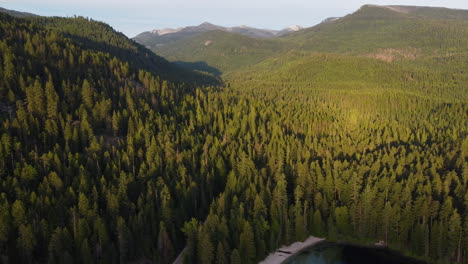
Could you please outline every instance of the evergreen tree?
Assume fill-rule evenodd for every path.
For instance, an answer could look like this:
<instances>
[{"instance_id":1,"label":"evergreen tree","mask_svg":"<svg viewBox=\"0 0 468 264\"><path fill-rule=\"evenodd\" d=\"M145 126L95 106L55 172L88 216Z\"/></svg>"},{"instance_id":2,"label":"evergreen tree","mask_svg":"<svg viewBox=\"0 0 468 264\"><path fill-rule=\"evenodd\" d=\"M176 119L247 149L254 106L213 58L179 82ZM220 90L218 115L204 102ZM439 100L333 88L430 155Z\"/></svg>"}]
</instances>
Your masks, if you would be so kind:
<instances>
[{"instance_id":1,"label":"evergreen tree","mask_svg":"<svg viewBox=\"0 0 468 264\"><path fill-rule=\"evenodd\" d=\"M242 263L240 255L238 250L236 249L234 249L231 254L230 261L231 264L240 264Z\"/></svg>"},{"instance_id":2,"label":"evergreen tree","mask_svg":"<svg viewBox=\"0 0 468 264\"><path fill-rule=\"evenodd\" d=\"M199 233L199 239L197 251L198 255L198 262L201 263L205 263L209 264L213 262L214 257L213 256L213 246L208 233L203 231L204 230L200 230Z\"/></svg>"},{"instance_id":3,"label":"evergreen tree","mask_svg":"<svg viewBox=\"0 0 468 264\"><path fill-rule=\"evenodd\" d=\"M242 233L240 235L240 241L239 252L241 256L242 263L254 263L256 259L256 252L254 236L252 229L250 225L246 220L243 225Z\"/></svg>"}]
</instances>

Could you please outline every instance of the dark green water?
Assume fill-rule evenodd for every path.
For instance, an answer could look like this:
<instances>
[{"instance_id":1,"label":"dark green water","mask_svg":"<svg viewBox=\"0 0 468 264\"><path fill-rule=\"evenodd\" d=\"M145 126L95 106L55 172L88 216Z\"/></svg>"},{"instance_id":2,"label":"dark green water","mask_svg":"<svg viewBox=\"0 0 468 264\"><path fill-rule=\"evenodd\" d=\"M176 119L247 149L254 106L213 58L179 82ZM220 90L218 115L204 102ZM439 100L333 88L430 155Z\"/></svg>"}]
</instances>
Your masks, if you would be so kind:
<instances>
[{"instance_id":1,"label":"dark green water","mask_svg":"<svg viewBox=\"0 0 468 264\"><path fill-rule=\"evenodd\" d=\"M352 245L335 243L326 241L309 248L284 263L287 264L401 264L426 264L426 262L417 260L404 256L398 252L383 248L376 248L356 246Z\"/></svg>"}]
</instances>

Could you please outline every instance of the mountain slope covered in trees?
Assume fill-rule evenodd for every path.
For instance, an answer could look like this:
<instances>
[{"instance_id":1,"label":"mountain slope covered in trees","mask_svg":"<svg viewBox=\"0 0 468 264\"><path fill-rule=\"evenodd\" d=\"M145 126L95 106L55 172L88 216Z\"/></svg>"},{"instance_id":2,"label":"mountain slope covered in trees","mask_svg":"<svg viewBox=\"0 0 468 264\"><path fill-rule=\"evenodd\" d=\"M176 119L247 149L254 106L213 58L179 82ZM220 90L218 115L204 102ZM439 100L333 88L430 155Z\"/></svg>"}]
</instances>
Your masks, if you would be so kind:
<instances>
[{"instance_id":1,"label":"mountain slope covered in trees","mask_svg":"<svg viewBox=\"0 0 468 264\"><path fill-rule=\"evenodd\" d=\"M23 12L16 11L3 8L0 7L0 13L4 13L9 15L12 16L21 18L30 17L37 17L37 15L31 13Z\"/></svg>"},{"instance_id":2,"label":"mountain slope covered in trees","mask_svg":"<svg viewBox=\"0 0 468 264\"><path fill-rule=\"evenodd\" d=\"M268 58L273 57L288 51L320 52L337 53L352 55L371 55L392 58L396 56L410 58L455 55L466 52L468 45L468 11L437 8L394 6L380 6L366 5L350 15L290 34L286 36L272 39L265 42L236 34L230 34L228 38L222 34L205 33L182 41L177 41L168 46L161 47L155 52L173 61L204 61L210 66L218 68L222 72L228 72L241 68L230 65L239 65L238 60L243 56L248 57L241 66L253 65ZM207 40L214 44L223 42L223 46L211 45L205 46Z\"/></svg>"},{"instance_id":3,"label":"mountain slope covered in trees","mask_svg":"<svg viewBox=\"0 0 468 264\"><path fill-rule=\"evenodd\" d=\"M231 248L232 262L239 257L241 264L257 261L269 251L281 245L304 238L307 233L330 238L364 242L384 240L392 247L440 263L462 261L467 251L466 229L468 225L467 218L466 138L467 134L467 35L464 10L403 7L384 7L368 5L348 16L274 40L281 48L260 56L261 45L249 48L250 39L235 36L220 49L203 45L208 39L215 43L217 39L211 35L189 39L158 51L171 60L202 61L220 69L231 91L242 99L235 112L242 112L242 122L227 127L243 127L235 132L234 138L244 137L239 144L239 155L248 155L238 160L226 182L225 190L211 206L210 214L196 234L189 235L191 261L208 262L218 260L217 254ZM242 65L237 64L238 56L227 57L222 52L245 46L243 52L256 60L244 60ZM419 153L421 165L405 163ZM439 193L437 184L446 183L445 194ZM441 167L430 172L438 155ZM230 233L241 233L233 242ZM451 163L454 157L447 153L456 153L457 162ZM219 225L228 227L227 232L220 229ZM199 232L212 234L209 239ZM388 164L386 158L395 160Z\"/></svg>"},{"instance_id":4,"label":"mountain slope covered in trees","mask_svg":"<svg viewBox=\"0 0 468 264\"><path fill-rule=\"evenodd\" d=\"M152 145L154 149L176 140L176 123L184 117L172 114L189 105L180 105L181 98L194 95L197 87L219 83L216 79L182 69L153 54L103 24L82 18L61 18L17 19L0 13L1 57L0 101L1 119L0 173L1 177L0 255L3 263L56 262L61 263L102 261L108 263L128 260L143 257L163 259L156 244L136 238L136 234L144 234L137 229L144 227L146 238L162 236L175 242L182 240L179 227L187 216L177 217L179 224L163 224L161 208L165 196L170 195L164 182L153 180L156 171L154 165L144 168L138 165L141 155L146 155L142 147ZM191 216L201 216L196 208L186 213ZM128 246L131 240L137 246Z\"/></svg>"},{"instance_id":5,"label":"mountain slope covered in trees","mask_svg":"<svg viewBox=\"0 0 468 264\"><path fill-rule=\"evenodd\" d=\"M418 48L423 55L443 54L453 52L466 52L468 38L467 21L461 16L453 15L454 19L448 19L449 15L445 16L431 15L440 13L437 9L432 13L425 11L426 15L419 15L416 10L412 13L401 12L395 7L365 5L355 12L338 20L316 26L288 36L288 40L300 44L303 49L324 52L355 54L361 54L387 48L400 49L407 49ZM449 14L461 12L464 16L468 16L468 10L447 12Z\"/></svg>"},{"instance_id":6,"label":"mountain slope covered in trees","mask_svg":"<svg viewBox=\"0 0 468 264\"><path fill-rule=\"evenodd\" d=\"M292 32L302 30L303 28L299 26L293 26L280 30L259 29L246 26L228 27L217 26L207 22L205 22L197 26L188 26L188 27L172 29L173 28L157 29L150 31L143 32L134 37L134 40L157 53L160 47L170 45L176 42L208 32L213 31L220 31L238 34L255 38L270 38L287 35Z\"/></svg>"},{"instance_id":7,"label":"mountain slope covered in trees","mask_svg":"<svg viewBox=\"0 0 468 264\"><path fill-rule=\"evenodd\" d=\"M238 34L219 31L211 31L188 39L182 40L157 50L157 54L165 57L172 61L195 62L204 62L222 72L235 70L250 65L256 64L276 54L284 52L290 48L290 44L270 39L261 39L244 36Z\"/></svg>"},{"instance_id":8,"label":"mountain slope covered in trees","mask_svg":"<svg viewBox=\"0 0 468 264\"><path fill-rule=\"evenodd\" d=\"M350 16L278 39L256 40L222 32L209 32L167 50L165 56L188 67L200 62L223 71L222 80L184 69L157 56L102 23L82 18L16 18L0 14L0 256L2 263L171 263L183 248L185 263L256 263L281 245L304 239L310 235L363 244L384 240L389 247L432 263L468 263L468 83L465 23L458 15L453 20L450 10L439 19L431 11L397 10L367 5Z\"/></svg>"}]
</instances>

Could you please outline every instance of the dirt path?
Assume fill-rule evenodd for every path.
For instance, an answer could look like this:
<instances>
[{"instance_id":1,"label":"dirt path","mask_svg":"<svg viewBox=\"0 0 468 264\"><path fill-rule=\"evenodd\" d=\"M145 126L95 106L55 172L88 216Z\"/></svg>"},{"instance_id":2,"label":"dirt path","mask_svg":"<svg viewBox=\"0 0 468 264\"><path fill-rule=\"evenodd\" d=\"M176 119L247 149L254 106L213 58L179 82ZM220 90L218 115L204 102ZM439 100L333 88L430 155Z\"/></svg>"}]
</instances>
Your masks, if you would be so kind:
<instances>
[{"instance_id":1,"label":"dirt path","mask_svg":"<svg viewBox=\"0 0 468 264\"><path fill-rule=\"evenodd\" d=\"M184 262L183 263L185 253L187 250L187 245L180 253L174 261L173 264L183 264Z\"/></svg>"},{"instance_id":2,"label":"dirt path","mask_svg":"<svg viewBox=\"0 0 468 264\"><path fill-rule=\"evenodd\" d=\"M274 252L269 254L266 259L260 262L260 264L280 264L284 262L284 261L305 249L318 243L324 240L323 238L319 238L311 236L303 242L296 242L288 246L284 246L278 249Z\"/></svg>"}]
</instances>

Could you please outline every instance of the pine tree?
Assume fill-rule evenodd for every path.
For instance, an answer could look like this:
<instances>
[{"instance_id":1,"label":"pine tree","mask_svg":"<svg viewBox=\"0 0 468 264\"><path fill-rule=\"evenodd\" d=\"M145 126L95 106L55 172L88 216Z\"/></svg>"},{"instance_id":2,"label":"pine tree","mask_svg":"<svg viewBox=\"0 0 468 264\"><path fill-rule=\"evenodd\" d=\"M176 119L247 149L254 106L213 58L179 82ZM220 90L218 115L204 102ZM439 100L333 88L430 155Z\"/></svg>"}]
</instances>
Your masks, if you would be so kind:
<instances>
[{"instance_id":1,"label":"pine tree","mask_svg":"<svg viewBox=\"0 0 468 264\"><path fill-rule=\"evenodd\" d=\"M15 72L14 60L14 56L11 50L7 50L3 55L3 73L4 79L6 83L11 85L13 81L15 78L16 73Z\"/></svg>"},{"instance_id":2,"label":"pine tree","mask_svg":"<svg viewBox=\"0 0 468 264\"><path fill-rule=\"evenodd\" d=\"M5 203L0 203L0 247L6 243L8 239L10 231L11 220L10 211L8 203L4 202Z\"/></svg>"},{"instance_id":3,"label":"pine tree","mask_svg":"<svg viewBox=\"0 0 468 264\"><path fill-rule=\"evenodd\" d=\"M461 262L462 248L461 249L462 235L463 234L462 229L461 218L456 209L455 209L452 214L449 221L448 226L448 239L447 243L448 251L451 256L454 256L454 258L457 262Z\"/></svg>"},{"instance_id":4,"label":"pine tree","mask_svg":"<svg viewBox=\"0 0 468 264\"><path fill-rule=\"evenodd\" d=\"M12 215L15 226L20 226L20 225L25 223L26 221L26 214L23 203L21 200L16 200L13 204L11 210L11 215Z\"/></svg>"},{"instance_id":5,"label":"pine tree","mask_svg":"<svg viewBox=\"0 0 468 264\"><path fill-rule=\"evenodd\" d=\"M27 88L26 90L26 94L27 108L29 112L37 115L38 116L44 116L45 110L44 90L43 89L40 81L37 77L33 85Z\"/></svg>"},{"instance_id":6,"label":"pine tree","mask_svg":"<svg viewBox=\"0 0 468 264\"><path fill-rule=\"evenodd\" d=\"M185 222L182 231L185 235L187 239L187 251L185 259L188 262L194 262L195 260L195 253L197 242L197 237L199 237L198 232L199 228L198 227L198 221L192 217L191 221Z\"/></svg>"},{"instance_id":7,"label":"pine tree","mask_svg":"<svg viewBox=\"0 0 468 264\"><path fill-rule=\"evenodd\" d=\"M23 224L19 226L19 232L18 236L17 245L19 251L26 262L31 263L32 261L32 254L34 249L36 245L36 239L31 226L26 224Z\"/></svg>"},{"instance_id":8,"label":"pine tree","mask_svg":"<svg viewBox=\"0 0 468 264\"><path fill-rule=\"evenodd\" d=\"M243 225L242 234L241 232L240 238L240 242L239 251L241 256L242 262L247 264L250 263L254 263L256 256L255 240L254 235L252 229L250 225L246 220Z\"/></svg>"},{"instance_id":9,"label":"pine tree","mask_svg":"<svg viewBox=\"0 0 468 264\"><path fill-rule=\"evenodd\" d=\"M160 229L158 237L158 254L161 258L161 262L164 263L170 263L173 259L174 251L172 243L166 230L166 225L162 222L161 221L159 230Z\"/></svg>"},{"instance_id":10,"label":"pine tree","mask_svg":"<svg viewBox=\"0 0 468 264\"><path fill-rule=\"evenodd\" d=\"M51 77L49 77L49 79L46 84L45 89L46 100L47 116L48 118L53 119L57 118L58 114L58 102L59 98L55 90Z\"/></svg>"},{"instance_id":11,"label":"pine tree","mask_svg":"<svg viewBox=\"0 0 468 264\"><path fill-rule=\"evenodd\" d=\"M287 200L286 185L287 185L284 174L277 175L277 182L274 190L272 199L270 212L271 212L272 221L277 223L281 229L277 230L280 232L276 234L276 243L275 241L276 246L280 245L281 243L285 242L286 238L286 233L287 211Z\"/></svg>"},{"instance_id":12,"label":"pine tree","mask_svg":"<svg viewBox=\"0 0 468 264\"><path fill-rule=\"evenodd\" d=\"M231 264L240 264L242 263L241 258L241 257L238 250L235 248L232 252L231 254L230 261Z\"/></svg>"},{"instance_id":13,"label":"pine tree","mask_svg":"<svg viewBox=\"0 0 468 264\"><path fill-rule=\"evenodd\" d=\"M81 91L83 102L85 105L86 106L90 109L94 106L94 90L90 83L85 79L83 82Z\"/></svg>"},{"instance_id":14,"label":"pine tree","mask_svg":"<svg viewBox=\"0 0 468 264\"><path fill-rule=\"evenodd\" d=\"M344 207L339 207L335 208L335 216L337 228L340 235L347 236L347 235L351 234L351 225L350 225L348 209L346 206L342 206Z\"/></svg>"},{"instance_id":15,"label":"pine tree","mask_svg":"<svg viewBox=\"0 0 468 264\"><path fill-rule=\"evenodd\" d=\"M313 215L312 217L311 228L312 234L318 236L322 236L324 229L323 223L322 216L319 210L316 210Z\"/></svg>"},{"instance_id":16,"label":"pine tree","mask_svg":"<svg viewBox=\"0 0 468 264\"><path fill-rule=\"evenodd\" d=\"M117 220L117 226L118 244L119 262L122 263L126 263L126 261L128 257L129 245L131 245L129 242L129 233L125 221L122 217L119 216Z\"/></svg>"},{"instance_id":17,"label":"pine tree","mask_svg":"<svg viewBox=\"0 0 468 264\"><path fill-rule=\"evenodd\" d=\"M212 263L214 258L213 255L213 249L212 242L211 242L209 234L205 231L200 229L199 234L199 239L197 252L198 254L198 259L199 263L210 264Z\"/></svg>"},{"instance_id":18,"label":"pine tree","mask_svg":"<svg viewBox=\"0 0 468 264\"><path fill-rule=\"evenodd\" d=\"M226 264L228 263L226 259L226 255L224 249L224 248L221 242L218 242L216 253L216 259L215 263L218 264Z\"/></svg>"},{"instance_id":19,"label":"pine tree","mask_svg":"<svg viewBox=\"0 0 468 264\"><path fill-rule=\"evenodd\" d=\"M60 228L56 228L52 234L52 235L49 242L48 249L49 262L52 263L61 263L60 258L64 252L64 248L62 235L62 231Z\"/></svg>"},{"instance_id":20,"label":"pine tree","mask_svg":"<svg viewBox=\"0 0 468 264\"><path fill-rule=\"evenodd\" d=\"M92 257L89 245L88 240L85 238L81 244L80 254L81 258L81 261L84 263L90 263L90 264L94 263L93 257Z\"/></svg>"}]
</instances>

